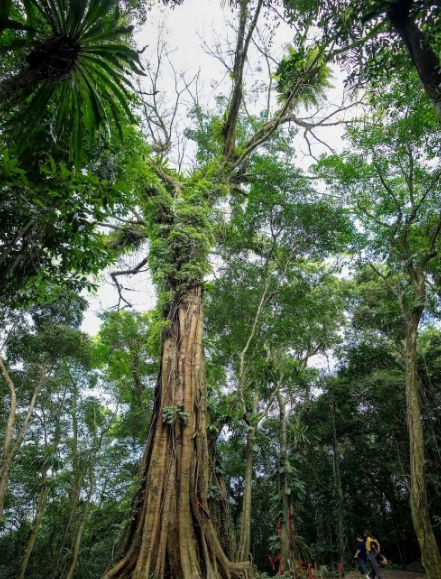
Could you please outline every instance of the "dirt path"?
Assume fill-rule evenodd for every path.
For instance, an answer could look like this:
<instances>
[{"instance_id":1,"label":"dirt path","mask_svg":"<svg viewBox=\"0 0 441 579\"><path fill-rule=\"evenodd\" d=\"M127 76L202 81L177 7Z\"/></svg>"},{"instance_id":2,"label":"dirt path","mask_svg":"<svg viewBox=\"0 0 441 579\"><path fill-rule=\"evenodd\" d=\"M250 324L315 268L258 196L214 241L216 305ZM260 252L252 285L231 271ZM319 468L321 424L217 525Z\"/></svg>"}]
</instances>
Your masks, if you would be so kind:
<instances>
[{"instance_id":1,"label":"dirt path","mask_svg":"<svg viewBox=\"0 0 441 579\"><path fill-rule=\"evenodd\" d=\"M382 570L383 579L424 579L425 575L421 573L411 572L407 571L387 570ZM364 575L361 575L359 571L355 572L356 571L351 571L345 575L345 579L364 579Z\"/></svg>"}]
</instances>

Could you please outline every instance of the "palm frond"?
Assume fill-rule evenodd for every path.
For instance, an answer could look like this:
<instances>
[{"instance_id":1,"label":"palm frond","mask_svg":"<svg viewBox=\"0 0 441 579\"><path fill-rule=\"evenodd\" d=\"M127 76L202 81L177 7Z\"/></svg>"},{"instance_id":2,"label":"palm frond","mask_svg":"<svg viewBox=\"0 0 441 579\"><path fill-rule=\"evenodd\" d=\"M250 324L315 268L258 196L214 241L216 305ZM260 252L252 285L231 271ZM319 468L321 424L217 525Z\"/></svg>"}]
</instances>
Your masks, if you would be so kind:
<instances>
[{"instance_id":1,"label":"palm frond","mask_svg":"<svg viewBox=\"0 0 441 579\"><path fill-rule=\"evenodd\" d=\"M40 26L40 32L33 48L26 57L29 69L40 73L38 81L42 86L35 91L25 110L25 115L33 114L34 122L28 125L25 133L28 137L34 125L35 129L43 118L45 107L43 94L47 104L54 102L53 126L58 124L62 127L54 131L55 136L70 131L69 145L77 149L70 154L77 158L86 133L93 140L98 134L109 136L112 123L121 133L121 124L126 117L132 124L136 121L129 105L136 96L129 74L144 74L138 53L125 43L133 29L120 14L117 0L25 0L33 9Z\"/></svg>"},{"instance_id":2,"label":"palm frond","mask_svg":"<svg viewBox=\"0 0 441 579\"><path fill-rule=\"evenodd\" d=\"M17 147L20 151L26 145L30 137L34 131L40 124L47 109L47 102L50 101L55 90L55 86L46 84L40 87L27 106L25 113L26 118L32 119L32 122L26 125L17 143Z\"/></svg>"}]
</instances>

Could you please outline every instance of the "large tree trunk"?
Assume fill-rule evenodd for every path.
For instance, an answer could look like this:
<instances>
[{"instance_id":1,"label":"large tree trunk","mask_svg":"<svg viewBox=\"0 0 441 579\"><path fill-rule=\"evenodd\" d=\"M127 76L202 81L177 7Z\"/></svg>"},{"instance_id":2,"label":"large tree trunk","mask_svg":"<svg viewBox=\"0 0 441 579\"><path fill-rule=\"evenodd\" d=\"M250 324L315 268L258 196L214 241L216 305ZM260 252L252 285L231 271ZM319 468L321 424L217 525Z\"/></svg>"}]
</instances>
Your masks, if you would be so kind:
<instances>
[{"instance_id":1,"label":"large tree trunk","mask_svg":"<svg viewBox=\"0 0 441 579\"><path fill-rule=\"evenodd\" d=\"M410 501L413 524L421 550L423 564L425 568L427 579L439 579L441 575L441 559L439 550L430 521L428 506L425 470L425 457L424 442L419 395L417 368L417 344L419 323L423 310L423 306L415 306L407 319L406 336L406 394L408 423L410 447L410 466L411 478Z\"/></svg>"},{"instance_id":2,"label":"large tree trunk","mask_svg":"<svg viewBox=\"0 0 441 579\"><path fill-rule=\"evenodd\" d=\"M439 120L441 121L441 66L437 55L430 45L425 35L408 13L413 1L405 0L397 0L392 3L388 13L389 20L402 39L407 48L424 88L434 107Z\"/></svg>"},{"instance_id":3,"label":"large tree trunk","mask_svg":"<svg viewBox=\"0 0 441 579\"><path fill-rule=\"evenodd\" d=\"M176 579L217 578L229 579L233 575L247 574L249 563L230 563L221 547L209 512L207 495L209 475L209 465L206 429L206 389L202 334L202 287L196 287L177 297L170 308L167 325L163 332L161 368L156 390L155 405L146 451L142 462L143 480L139 495L135 500L136 514L122 545L122 558L105 573L105 579L121 578L148 579L153 576L157 579L171 578Z\"/></svg>"}]
</instances>

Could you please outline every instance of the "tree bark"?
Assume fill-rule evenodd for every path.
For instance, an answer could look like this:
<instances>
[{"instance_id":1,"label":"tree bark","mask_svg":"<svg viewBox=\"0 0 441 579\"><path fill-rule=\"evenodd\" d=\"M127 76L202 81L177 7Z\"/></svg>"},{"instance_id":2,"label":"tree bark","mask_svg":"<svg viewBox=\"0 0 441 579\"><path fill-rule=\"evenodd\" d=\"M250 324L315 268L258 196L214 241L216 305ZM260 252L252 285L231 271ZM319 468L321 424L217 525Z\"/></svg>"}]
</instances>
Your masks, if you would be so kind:
<instances>
[{"instance_id":1,"label":"tree bark","mask_svg":"<svg viewBox=\"0 0 441 579\"><path fill-rule=\"evenodd\" d=\"M40 493L37 510L32 529L28 539L23 559L20 573L17 579L24 579L29 562L36 540L38 534L45 509L49 492L50 485L47 479L47 473L43 472L43 482Z\"/></svg>"},{"instance_id":2,"label":"tree bark","mask_svg":"<svg viewBox=\"0 0 441 579\"><path fill-rule=\"evenodd\" d=\"M153 416L145 454L142 463L142 486L134 502L135 516L121 545L121 559L105 572L104 579L128 578L141 579L172 577L176 579L217 578L229 579L233 576L247 575L249 563L231 563L223 552L209 511L207 494L209 475L209 465L206 429L206 392L202 332L203 328L202 299L202 288L197 286L178 296L170 306L167 327L163 330L161 368L157 383Z\"/></svg>"},{"instance_id":3,"label":"tree bark","mask_svg":"<svg viewBox=\"0 0 441 579\"><path fill-rule=\"evenodd\" d=\"M78 426L77 405L78 389L75 384L73 392L71 409L72 415L72 438L70 442L72 455L72 482L70 486L70 499L69 518L61 540L57 558L52 575L52 579L60 579L63 575L63 569L65 566L63 563L65 550L69 549L69 538L73 531L74 526L77 519L78 506L81 489L81 479L83 475L80 468L78 452Z\"/></svg>"},{"instance_id":4,"label":"tree bark","mask_svg":"<svg viewBox=\"0 0 441 579\"><path fill-rule=\"evenodd\" d=\"M40 529L41 523L45 510L51 482L47 478L48 472L45 466L42 471L42 484L36 514L31 532L28 539L22 563L20 574L17 579L23 579L25 576L31 555ZM52 447L52 452L54 455L58 448L61 436L60 427L60 414L58 414L57 421L56 432ZM59 413L61 413L63 407L60 403L59 408Z\"/></svg>"},{"instance_id":5,"label":"tree bark","mask_svg":"<svg viewBox=\"0 0 441 579\"><path fill-rule=\"evenodd\" d=\"M332 398L331 406L331 410L333 429L333 457L334 483L338 498L338 509L336 518L337 520L337 536L339 552L339 562L343 564L344 560L345 549L346 543L344 533L344 523L343 519L344 507L344 500L341 479L339 466L338 447L336 428L336 407L335 400Z\"/></svg>"},{"instance_id":6,"label":"tree bark","mask_svg":"<svg viewBox=\"0 0 441 579\"><path fill-rule=\"evenodd\" d=\"M217 431L209 430L207 434L210 465L210 488L216 489L215 493L210 493L209 503L210 511L215 527L217 535L219 538L224 552L229 559L235 560L236 547L231 522L231 518L229 502L229 496L227 486L216 451L216 444L221 431L227 421L219 420L217 427Z\"/></svg>"},{"instance_id":7,"label":"tree bark","mask_svg":"<svg viewBox=\"0 0 441 579\"><path fill-rule=\"evenodd\" d=\"M249 429L247 433L246 446L245 473L244 486L244 490L241 521L240 534L237 556L238 560L245 560L249 559L251 534L251 514L252 492L253 464L253 449L256 433L256 428L248 424Z\"/></svg>"},{"instance_id":8,"label":"tree bark","mask_svg":"<svg viewBox=\"0 0 441 579\"><path fill-rule=\"evenodd\" d=\"M219 537L222 548L228 558L234 560L235 556L235 550L234 535L231 526L231 520L228 491L225 479L222 473L212 471L212 484L216 487L219 496L215 498L210 498L209 502L211 515L213 519L217 535Z\"/></svg>"},{"instance_id":9,"label":"tree bark","mask_svg":"<svg viewBox=\"0 0 441 579\"><path fill-rule=\"evenodd\" d=\"M428 42L426 36L409 14L409 10L412 3L407 0L397 0L391 4L388 14L389 19L392 25L398 33L406 46L423 85L425 91L429 97L435 109L438 118L441 123L441 66L437 55Z\"/></svg>"},{"instance_id":10,"label":"tree bark","mask_svg":"<svg viewBox=\"0 0 441 579\"><path fill-rule=\"evenodd\" d=\"M289 490L288 471L287 442L287 424L286 403L279 391L277 395L279 407L280 427L280 456L279 463L281 471L279 471L279 490L281 498L282 514L282 520L280 542L280 551L281 555L283 572L287 573L289 569L288 565L288 561L290 557L289 540Z\"/></svg>"},{"instance_id":11,"label":"tree bark","mask_svg":"<svg viewBox=\"0 0 441 579\"><path fill-rule=\"evenodd\" d=\"M4 443L1 463L0 468L0 518L2 517L9 476L9 472L13 461L20 447L28 426L31 420L35 405L44 383L46 375L46 370L43 366L40 373L40 378L36 386L31 399L28 410L18 433L14 441L12 441L12 431L15 423L16 407L16 395L14 386L0 357L0 370L8 384L11 394L11 403Z\"/></svg>"},{"instance_id":12,"label":"tree bark","mask_svg":"<svg viewBox=\"0 0 441 579\"><path fill-rule=\"evenodd\" d=\"M439 579L441 575L441 558L438 546L431 525L428 506L425 467L425 453L419 394L419 387L417 371L417 346L419 321L423 312L423 306L415 306L408 317L406 327L406 393L408 424L410 447L410 469L411 477L410 502L413 524L421 550L423 567L425 567L427 579Z\"/></svg>"},{"instance_id":13,"label":"tree bark","mask_svg":"<svg viewBox=\"0 0 441 579\"><path fill-rule=\"evenodd\" d=\"M28 67L11 78L0 81L0 105L9 99L22 93L22 92L32 90L47 78L47 77L37 70Z\"/></svg>"},{"instance_id":14,"label":"tree bark","mask_svg":"<svg viewBox=\"0 0 441 579\"><path fill-rule=\"evenodd\" d=\"M82 538L82 537L87 519L88 512L90 507L94 489L95 487L95 477L94 472L95 464L95 460L91 460L90 464L89 473L90 479L86 502L83 510L81 514L81 520L75 534L74 534L70 550L72 554L67 574L65 579L73 579L75 572L78 560Z\"/></svg>"},{"instance_id":15,"label":"tree bark","mask_svg":"<svg viewBox=\"0 0 441 579\"><path fill-rule=\"evenodd\" d=\"M10 393L10 407L4 440L0 472L0 520L3 514L4 500L6 494L10 463L12 461L12 457L10 457L10 448L15 420L16 410L16 394L15 387L8 373L1 357L0 358L0 370L8 386Z\"/></svg>"},{"instance_id":16,"label":"tree bark","mask_svg":"<svg viewBox=\"0 0 441 579\"><path fill-rule=\"evenodd\" d=\"M243 80L245 65L247 59L250 42L254 31L256 27L260 12L263 5L263 0L258 0L248 31L246 29L246 24L250 13L249 8L250 3L249 0L239 0L240 12L236 49L234 60L234 66L232 71L233 77L233 89L227 117L225 124L223 128L224 146L223 156L225 160L230 162L234 160L236 144L236 134L243 94Z\"/></svg>"}]
</instances>

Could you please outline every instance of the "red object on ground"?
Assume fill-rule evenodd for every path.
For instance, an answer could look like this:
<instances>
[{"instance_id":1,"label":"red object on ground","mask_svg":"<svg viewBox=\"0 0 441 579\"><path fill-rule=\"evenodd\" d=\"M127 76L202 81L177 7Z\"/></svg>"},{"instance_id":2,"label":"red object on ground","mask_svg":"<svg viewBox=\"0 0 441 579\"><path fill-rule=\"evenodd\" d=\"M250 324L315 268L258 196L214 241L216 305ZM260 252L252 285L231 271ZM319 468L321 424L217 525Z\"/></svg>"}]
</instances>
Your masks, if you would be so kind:
<instances>
[{"instance_id":1,"label":"red object on ground","mask_svg":"<svg viewBox=\"0 0 441 579\"><path fill-rule=\"evenodd\" d=\"M309 562L307 569L308 569L308 573L309 579L313 579L312 566L311 562L310 564Z\"/></svg>"},{"instance_id":2,"label":"red object on ground","mask_svg":"<svg viewBox=\"0 0 441 579\"><path fill-rule=\"evenodd\" d=\"M338 566L338 573L340 578L343 577L344 567L344 566L341 562Z\"/></svg>"}]
</instances>

